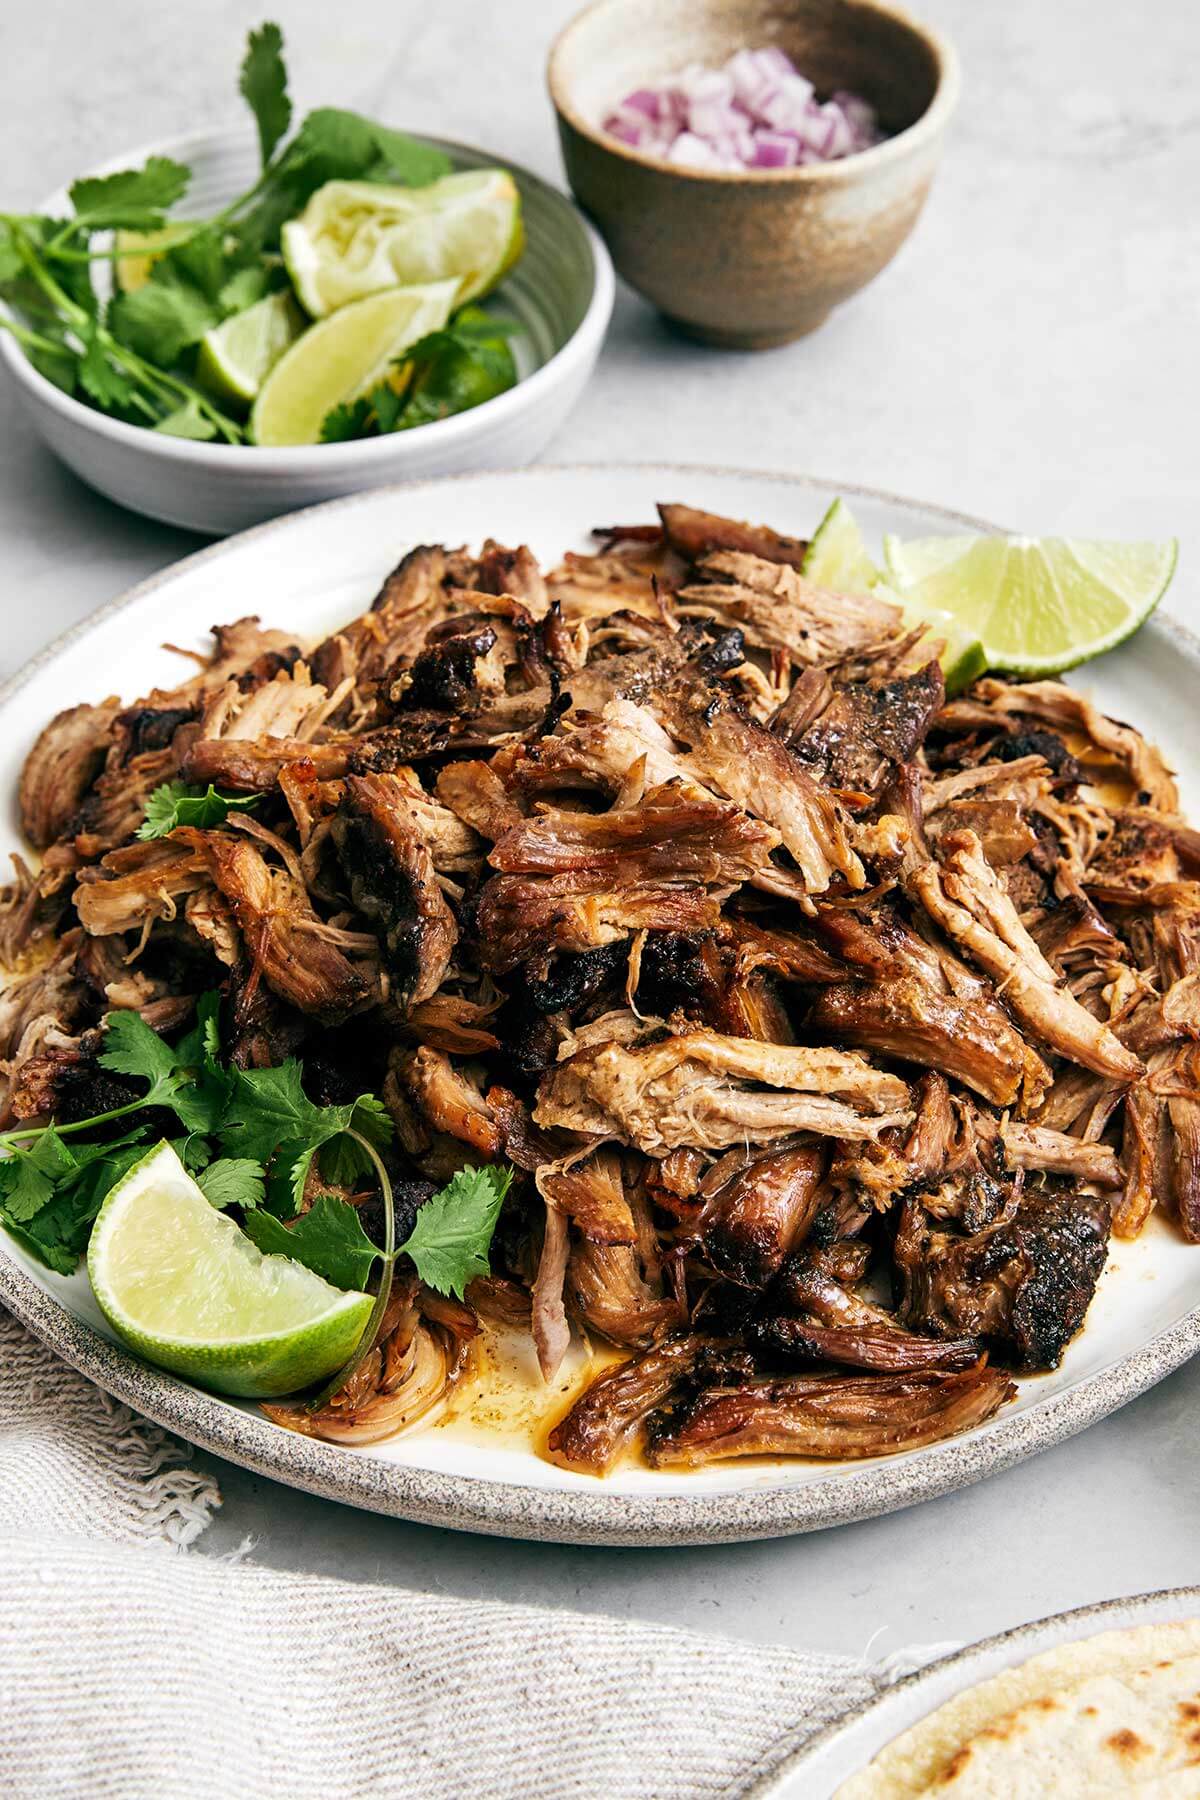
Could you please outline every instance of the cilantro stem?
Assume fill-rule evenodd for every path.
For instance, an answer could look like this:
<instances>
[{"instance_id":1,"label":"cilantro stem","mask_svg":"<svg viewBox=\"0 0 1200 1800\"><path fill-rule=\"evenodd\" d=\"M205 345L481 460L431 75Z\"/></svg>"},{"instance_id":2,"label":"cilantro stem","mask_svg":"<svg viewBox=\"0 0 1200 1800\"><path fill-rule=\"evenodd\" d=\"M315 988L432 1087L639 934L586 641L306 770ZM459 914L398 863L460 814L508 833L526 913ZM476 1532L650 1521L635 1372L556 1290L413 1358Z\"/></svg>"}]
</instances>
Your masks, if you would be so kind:
<instances>
[{"instance_id":1,"label":"cilantro stem","mask_svg":"<svg viewBox=\"0 0 1200 1800\"><path fill-rule=\"evenodd\" d=\"M82 262L122 260L131 254L128 248L122 250L112 247L100 251L69 248L71 238L81 229L92 229L89 214L81 214L66 222L43 248L43 254L57 261ZM169 247L173 250L187 245L204 232L227 224L247 205L257 197L277 171L283 159L282 153L265 168L253 185L209 219L189 221L190 230L172 241ZM0 219L7 219L7 215L0 214Z\"/></svg>"},{"instance_id":2,"label":"cilantro stem","mask_svg":"<svg viewBox=\"0 0 1200 1800\"><path fill-rule=\"evenodd\" d=\"M384 1244L382 1252L382 1269L375 1301L357 1346L349 1359L316 1396L306 1403L305 1410L313 1414L328 1405L346 1385L361 1366L373 1348L388 1305L393 1281L395 1254L395 1216L392 1186L387 1170L375 1147L365 1136L354 1130L348 1130L346 1134L355 1140L366 1153L374 1167L379 1182L384 1208Z\"/></svg>"},{"instance_id":3,"label":"cilantro stem","mask_svg":"<svg viewBox=\"0 0 1200 1800\"><path fill-rule=\"evenodd\" d=\"M182 402L192 402L226 442L236 444L244 442L243 430L197 388L178 377L159 369L125 346L68 295L44 266L24 231L16 229L13 235L22 259L31 276L70 327L85 342L93 336L111 358L162 404L173 407ZM60 354L63 347L54 346Z\"/></svg>"},{"instance_id":4,"label":"cilantro stem","mask_svg":"<svg viewBox=\"0 0 1200 1800\"><path fill-rule=\"evenodd\" d=\"M6 315L0 313L0 330L6 330L25 348L59 356L74 354L61 343L44 337L38 333L22 326Z\"/></svg>"},{"instance_id":5,"label":"cilantro stem","mask_svg":"<svg viewBox=\"0 0 1200 1800\"><path fill-rule=\"evenodd\" d=\"M97 1126L142 1110L148 1106L157 1104L152 1089L150 1094L103 1113L70 1123L60 1125L52 1120L48 1125L27 1127L0 1133L0 1150L19 1147L18 1141L40 1136L52 1128L60 1136L91 1129Z\"/></svg>"}]
</instances>

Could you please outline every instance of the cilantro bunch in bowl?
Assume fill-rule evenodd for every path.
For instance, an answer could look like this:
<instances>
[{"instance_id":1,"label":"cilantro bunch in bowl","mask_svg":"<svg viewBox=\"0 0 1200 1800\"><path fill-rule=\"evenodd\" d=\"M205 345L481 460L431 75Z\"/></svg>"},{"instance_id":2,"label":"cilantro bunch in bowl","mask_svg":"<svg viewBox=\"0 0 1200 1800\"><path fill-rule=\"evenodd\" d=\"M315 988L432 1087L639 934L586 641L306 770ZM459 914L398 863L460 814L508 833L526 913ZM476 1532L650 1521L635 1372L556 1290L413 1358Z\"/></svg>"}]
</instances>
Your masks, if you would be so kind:
<instances>
[{"instance_id":1,"label":"cilantro bunch in bowl","mask_svg":"<svg viewBox=\"0 0 1200 1800\"><path fill-rule=\"evenodd\" d=\"M522 251L520 199L511 177L499 170L453 174L446 154L355 113L325 107L308 114L289 138L292 115L279 28L268 23L250 36L238 83L256 121L261 154L259 178L211 218L178 217L192 179L189 167L169 156L150 156L142 167L77 181L70 187L71 217L0 214L0 291L15 311L4 323L42 373L62 389L115 418L188 439L287 444L406 429L492 398L517 380L504 324L472 308L458 331L450 323L462 305L493 288ZM107 301L93 277L97 265L111 265L115 279ZM390 299L336 320L332 315L381 293ZM350 405L370 389L372 404Z\"/></svg>"},{"instance_id":2,"label":"cilantro bunch in bowl","mask_svg":"<svg viewBox=\"0 0 1200 1800\"><path fill-rule=\"evenodd\" d=\"M527 460L558 425L590 372L611 308L611 274L595 236L560 194L484 153L413 136L353 112L323 106L294 121L279 28L268 23L250 34L238 85L254 119L254 137L207 134L138 154L82 178L36 211L0 211L0 349L47 441L87 480L124 503L173 521L221 532L317 499L412 474L433 474ZM493 417L478 424L464 416L498 400ZM534 268L522 271L528 217ZM532 390L518 394L518 363ZM253 451L255 472L235 452Z\"/></svg>"}]
</instances>

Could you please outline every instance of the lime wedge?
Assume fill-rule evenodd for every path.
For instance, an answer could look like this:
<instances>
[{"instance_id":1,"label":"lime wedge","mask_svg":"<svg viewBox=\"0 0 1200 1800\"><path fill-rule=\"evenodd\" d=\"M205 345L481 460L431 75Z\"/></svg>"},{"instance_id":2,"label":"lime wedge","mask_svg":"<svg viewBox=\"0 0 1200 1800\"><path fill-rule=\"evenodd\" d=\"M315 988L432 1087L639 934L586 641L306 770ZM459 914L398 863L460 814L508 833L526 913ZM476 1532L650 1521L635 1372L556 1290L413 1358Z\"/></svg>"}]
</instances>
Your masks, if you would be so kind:
<instances>
[{"instance_id":1,"label":"lime wedge","mask_svg":"<svg viewBox=\"0 0 1200 1800\"><path fill-rule=\"evenodd\" d=\"M1177 541L1158 543L991 536L932 538L903 542L889 535L884 544L886 566L907 604L925 614L937 608L981 639L989 666L1029 676L1057 674L1119 645L1141 625L1157 605L1175 572Z\"/></svg>"},{"instance_id":2,"label":"lime wedge","mask_svg":"<svg viewBox=\"0 0 1200 1800\"><path fill-rule=\"evenodd\" d=\"M912 604L910 598L889 586L869 556L859 528L848 506L840 497L831 504L810 542L802 568L803 576L824 587L847 592L870 592L901 606L908 627L923 623L946 644L940 658L948 696L959 693L983 672L988 662L977 636L944 609Z\"/></svg>"},{"instance_id":3,"label":"lime wedge","mask_svg":"<svg viewBox=\"0 0 1200 1800\"><path fill-rule=\"evenodd\" d=\"M223 1393L247 1397L277 1396L302 1389L340 1369L357 1347L373 1305L369 1294L340 1291L302 1265L282 1255L263 1255L238 1226L209 1203L170 1145L162 1141L131 1169L106 1197L92 1232L86 1263L98 1305L115 1331L147 1360Z\"/></svg>"},{"instance_id":4,"label":"lime wedge","mask_svg":"<svg viewBox=\"0 0 1200 1800\"><path fill-rule=\"evenodd\" d=\"M837 498L827 510L809 544L802 566L803 575L816 584L827 588L849 592L868 592L880 578L880 572L867 553L861 533L849 507L841 498Z\"/></svg>"},{"instance_id":5,"label":"lime wedge","mask_svg":"<svg viewBox=\"0 0 1200 1800\"><path fill-rule=\"evenodd\" d=\"M452 174L419 189L350 181L330 181L316 191L300 216L282 227L281 244L285 263L302 304L316 318L382 289L454 278L459 282L456 306L490 292L521 254L524 242L520 197L512 176L496 168Z\"/></svg>"},{"instance_id":6,"label":"lime wedge","mask_svg":"<svg viewBox=\"0 0 1200 1800\"><path fill-rule=\"evenodd\" d=\"M195 373L199 382L223 401L248 404L255 399L266 376L308 324L290 292L270 294L208 332L200 342Z\"/></svg>"},{"instance_id":7,"label":"lime wedge","mask_svg":"<svg viewBox=\"0 0 1200 1800\"><path fill-rule=\"evenodd\" d=\"M395 360L418 339L444 326L456 301L458 283L453 278L420 286L394 287L349 305L305 331L275 365L260 390L251 417L251 430L259 446L318 444L323 420L332 409L354 398L384 378Z\"/></svg>"},{"instance_id":8,"label":"lime wedge","mask_svg":"<svg viewBox=\"0 0 1200 1800\"><path fill-rule=\"evenodd\" d=\"M127 294L143 286L149 279L154 264L161 253L196 230L195 224L179 221L149 232L121 229L114 234L113 248L118 254L114 261L114 276L116 287Z\"/></svg>"}]
</instances>

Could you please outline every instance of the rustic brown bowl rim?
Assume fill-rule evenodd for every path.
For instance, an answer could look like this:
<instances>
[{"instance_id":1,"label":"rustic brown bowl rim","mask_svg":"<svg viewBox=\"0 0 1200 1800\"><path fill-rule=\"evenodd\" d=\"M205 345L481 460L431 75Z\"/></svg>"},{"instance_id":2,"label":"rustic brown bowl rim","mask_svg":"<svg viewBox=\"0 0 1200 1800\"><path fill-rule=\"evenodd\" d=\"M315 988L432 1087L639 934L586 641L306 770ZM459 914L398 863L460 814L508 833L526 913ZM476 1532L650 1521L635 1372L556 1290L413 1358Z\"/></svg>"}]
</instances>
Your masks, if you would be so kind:
<instances>
[{"instance_id":1,"label":"rustic brown bowl rim","mask_svg":"<svg viewBox=\"0 0 1200 1800\"><path fill-rule=\"evenodd\" d=\"M665 158L635 149L583 117L573 104L561 66L569 39L595 15L619 4L622 0L592 0L559 31L548 53L546 77L551 100L560 118L603 150L630 163L696 183L736 184L745 183L775 187L814 185L846 179L849 170L868 172L905 156L923 140L939 136L957 104L960 88L959 57L947 37L914 18L906 9L887 0L834 0L839 7L849 5L893 20L919 39L931 54L937 69L937 84L930 104L914 123L875 146L835 160L780 169L701 170L668 162Z\"/></svg>"}]
</instances>

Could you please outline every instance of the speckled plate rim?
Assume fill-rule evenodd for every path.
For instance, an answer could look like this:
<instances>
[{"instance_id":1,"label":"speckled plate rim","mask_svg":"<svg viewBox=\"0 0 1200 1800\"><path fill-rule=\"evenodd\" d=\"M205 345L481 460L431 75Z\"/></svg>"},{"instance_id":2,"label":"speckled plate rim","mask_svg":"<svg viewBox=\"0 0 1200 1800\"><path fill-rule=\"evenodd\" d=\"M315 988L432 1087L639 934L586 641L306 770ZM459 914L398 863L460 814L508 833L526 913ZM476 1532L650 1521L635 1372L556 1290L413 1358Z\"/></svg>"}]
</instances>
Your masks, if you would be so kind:
<instances>
[{"instance_id":1,"label":"speckled plate rim","mask_svg":"<svg viewBox=\"0 0 1200 1800\"><path fill-rule=\"evenodd\" d=\"M904 1460L880 1459L803 1484L763 1484L735 1491L658 1495L547 1489L405 1466L294 1434L142 1362L70 1312L12 1259L0 1233L0 1300L53 1351L116 1398L198 1446L272 1479L363 1509L453 1529L533 1540L631 1547L718 1544L796 1534L878 1516L964 1487L1073 1436L1132 1400L1200 1351L1200 1304L1166 1329L1059 1393ZM996 531L996 524L887 491L824 477L710 464L650 462L538 465L521 470L478 472L394 484L291 513L200 550L150 577L67 630L0 686L0 708L65 649L111 618L198 565L234 554L246 544L293 528L316 513L331 514L490 477L534 482L557 475L658 475L735 478L925 511L961 530ZM1174 620L1159 614L1142 629L1166 636L1192 662L1200 661L1200 641Z\"/></svg>"},{"instance_id":2,"label":"speckled plate rim","mask_svg":"<svg viewBox=\"0 0 1200 1800\"><path fill-rule=\"evenodd\" d=\"M958 1695L1049 1650L1105 1632L1200 1617L1200 1586L1184 1586L1105 1600L1035 1620L955 1650L898 1681L846 1713L778 1762L778 1745L768 1756L773 1766L744 1791L744 1800L830 1800L840 1784L862 1770L890 1743Z\"/></svg>"}]
</instances>

